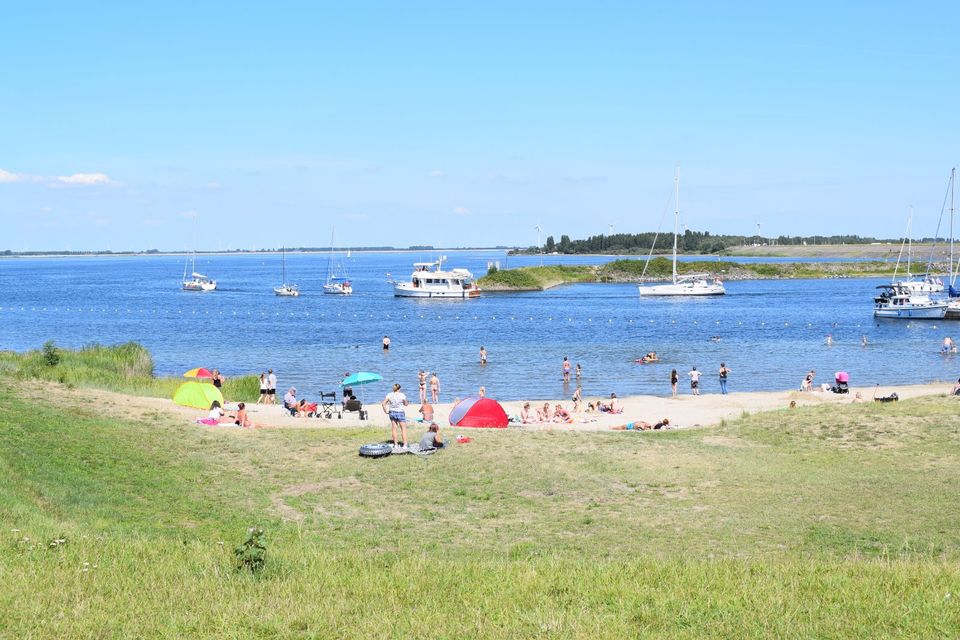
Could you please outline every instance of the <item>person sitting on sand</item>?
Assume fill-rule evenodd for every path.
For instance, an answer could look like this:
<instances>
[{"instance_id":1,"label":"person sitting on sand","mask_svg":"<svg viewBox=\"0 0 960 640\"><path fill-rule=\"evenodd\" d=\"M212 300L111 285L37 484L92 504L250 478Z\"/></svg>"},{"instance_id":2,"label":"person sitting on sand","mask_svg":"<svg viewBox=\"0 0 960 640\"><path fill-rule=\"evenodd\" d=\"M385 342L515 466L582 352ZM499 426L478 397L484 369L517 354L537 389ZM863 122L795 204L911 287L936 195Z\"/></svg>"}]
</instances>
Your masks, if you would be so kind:
<instances>
[{"instance_id":1,"label":"person sitting on sand","mask_svg":"<svg viewBox=\"0 0 960 640\"><path fill-rule=\"evenodd\" d=\"M815 377L815 370L810 370L803 380L801 384L801 391L813 391L813 381Z\"/></svg>"},{"instance_id":2,"label":"person sitting on sand","mask_svg":"<svg viewBox=\"0 0 960 640\"><path fill-rule=\"evenodd\" d=\"M864 402L861 392L856 392L856 393L852 401L854 403L859 403Z\"/></svg>"},{"instance_id":3,"label":"person sitting on sand","mask_svg":"<svg viewBox=\"0 0 960 640\"><path fill-rule=\"evenodd\" d=\"M550 409L549 403L544 403L543 407L537 410L537 423L545 423L550 421L552 417L552 413Z\"/></svg>"},{"instance_id":4,"label":"person sitting on sand","mask_svg":"<svg viewBox=\"0 0 960 640\"><path fill-rule=\"evenodd\" d=\"M608 404L600 403L599 406L600 411L607 412L614 414L619 414L623 412L622 406L620 404L615 393L611 393L610 396L611 401Z\"/></svg>"},{"instance_id":5,"label":"person sitting on sand","mask_svg":"<svg viewBox=\"0 0 960 640\"><path fill-rule=\"evenodd\" d=\"M444 445L439 426L437 423L433 422L429 425L427 432L422 437L419 444L421 450L432 448L442 448Z\"/></svg>"},{"instance_id":6,"label":"person sitting on sand","mask_svg":"<svg viewBox=\"0 0 960 640\"><path fill-rule=\"evenodd\" d=\"M531 411L530 404L529 402L525 402L523 406L522 410L520 414L520 418L521 424L533 424L538 422L537 416Z\"/></svg>"},{"instance_id":7,"label":"person sitting on sand","mask_svg":"<svg viewBox=\"0 0 960 640\"><path fill-rule=\"evenodd\" d=\"M254 428L257 426L249 417L243 401L238 404L238 410L234 417L234 424L243 428Z\"/></svg>"},{"instance_id":8,"label":"person sitting on sand","mask_svg":"<svg viewBox=\"0 0 960 640\"><path fill-rule=\"evenodd\" d=\"M217 423L224 423L228 424L233 422L233 418L225 413L219 401L213 400L210 410L208 414L208 418L217 421Z\"/></svg>"},{"instance_id":9,"label":"person sitting on sand","mask_svg":"<svg viewBox=\"0 0 960 640\"><path fill-rule=\"evenodd\" d=\"M419 413L421 414L422 421L428 423L432 423L434 419L434 409L432 404L428 401L425 398L419 409Z\"/></svg>"},{"instance_id":10,"label":"person sitting on sand","mask_svg":"<svg viewBox=\"0 0 960 640\"><path fill-rule=\"evenodd\" d=\"M593 402L588 402L587 408L585 412L590 413L595 412L596 408Z\"/></svg>"},{"instance_id":11,"label":"person sitting on sand","mask_svg":"<svg viewBox=\"0 0 960 640\"><path fill-rule=\"evenodd\" d=\"M569 413L563 408L561 404L556 404L554 412L551 421L557 423L572 423L573 420Z\"/></svg>"}]
</instances>

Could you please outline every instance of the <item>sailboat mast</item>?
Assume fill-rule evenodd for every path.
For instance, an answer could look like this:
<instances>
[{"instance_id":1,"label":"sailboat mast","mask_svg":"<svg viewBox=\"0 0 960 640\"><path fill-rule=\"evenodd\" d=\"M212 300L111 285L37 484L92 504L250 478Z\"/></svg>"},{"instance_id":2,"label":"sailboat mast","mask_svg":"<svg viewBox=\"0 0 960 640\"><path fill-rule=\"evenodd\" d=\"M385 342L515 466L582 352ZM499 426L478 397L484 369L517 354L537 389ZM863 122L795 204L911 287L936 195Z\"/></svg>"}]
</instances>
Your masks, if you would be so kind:
<instances>
[{"instance_id":1,"label":"sailboat mast","mask_svg":"<svg viewBox=\"0 0 960 640\"><path fill-rule=\"evenodd\" d=\"M282 283L285 287L286 284L285 265L285 246L282 246L281 250L282 252Z\"/></svg>"},{"instance_id":2,"label":"sailboat mast","mask_svg":"<svg viewBox=\"0 0 960 640\"><path fill-rule=\"evenodd\" d=\"M680 170L679 165L676 170L675 185L676 194L675 203L675 225L673 246L672 277L673 283L676 284L677 280L677 250L679 223L679 192Z\"/></svg>"},{"instance_id":3,"label":"sailboat mast","mask_svg":"<svg viewBox=\"0 0 960 640\"><path fill-rule=\"evenodd\" d=\"M955 282L955 272L953 259L954 257L954 233L953 229L954 217L954 192L955 168L951 168L950 187L950 254L949 277L949 281L951 288Z\"/></svg>"}]
</instances>

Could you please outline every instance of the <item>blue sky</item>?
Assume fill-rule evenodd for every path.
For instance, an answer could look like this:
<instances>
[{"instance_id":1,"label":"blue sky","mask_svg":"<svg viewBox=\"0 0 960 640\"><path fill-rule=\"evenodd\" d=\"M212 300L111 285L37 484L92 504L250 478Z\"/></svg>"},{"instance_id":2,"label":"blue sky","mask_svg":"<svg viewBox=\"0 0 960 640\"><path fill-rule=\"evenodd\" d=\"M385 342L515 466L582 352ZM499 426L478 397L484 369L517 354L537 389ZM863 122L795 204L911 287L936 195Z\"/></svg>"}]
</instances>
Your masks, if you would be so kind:
<instances>
[{"instance_id":1,"label":"blue sky","mask_svg":"<svg viewBox=\"0 0 960 640\"><path fill-rule=\"evenodd\" d=\"M902 234L909 205L916 206L915 232L932 236L951 167L960 159L957 29L960 5L951 3L753 3L527 2L281 3L277 6L170 2L143 7L138 3L53 4L38 2L5 6L0 29L0 249L182 249L190 245L190 212L197 213L201 249L327 244L333 223L341 245L436 245L533 244L536 223L555 236L656 229L671 191L675 165L682 169L682 220L690 227L720 233L754 233L759 220L765 234L853 233L895 237Z\"/></svg>"}]
</instances>

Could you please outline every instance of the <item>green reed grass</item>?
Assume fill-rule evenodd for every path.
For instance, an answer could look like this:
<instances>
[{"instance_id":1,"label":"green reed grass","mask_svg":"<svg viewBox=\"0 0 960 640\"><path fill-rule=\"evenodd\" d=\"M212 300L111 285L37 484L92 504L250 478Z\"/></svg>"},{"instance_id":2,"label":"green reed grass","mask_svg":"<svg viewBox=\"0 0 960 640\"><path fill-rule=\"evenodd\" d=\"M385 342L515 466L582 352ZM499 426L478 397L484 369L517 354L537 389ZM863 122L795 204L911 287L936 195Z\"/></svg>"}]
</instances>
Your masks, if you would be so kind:
<instances>
[{"instance_id":1,"label":"green reed grass","mask_svg":"<svg viewBox=\"0 0 960 640\"><path fill-rule=\"evenodd\" d=\"M18 353L6 351L0 353L0 373L19 380L31 380L60 383L72 387L95 388L137 395L169 398L186 379L175 377L154 377L154 363L148 350L136 341L107 346L94 343L76 350L59 348L49 342L44 348L55 350L58 362L51 366L49 358L43 349ZM249 375L227 379L223 390L225 397L231 400L255 401L259 396L259 381L257 376Z\"/></svg>"}]
</instances>

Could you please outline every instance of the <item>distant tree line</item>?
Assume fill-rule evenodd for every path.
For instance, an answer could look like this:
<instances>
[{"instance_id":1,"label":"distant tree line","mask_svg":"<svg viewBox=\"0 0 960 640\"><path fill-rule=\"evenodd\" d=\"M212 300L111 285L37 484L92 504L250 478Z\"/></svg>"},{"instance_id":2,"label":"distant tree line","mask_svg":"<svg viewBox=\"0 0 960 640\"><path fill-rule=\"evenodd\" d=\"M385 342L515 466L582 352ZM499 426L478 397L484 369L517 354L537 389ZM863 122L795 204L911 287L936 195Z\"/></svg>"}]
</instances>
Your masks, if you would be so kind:
<instances>
[{"instance_id":1,"label":"distant tree line","mask_svg":"<svg viewBox=\"0 0 960 640\"><path fill-rule=\"evenodd\" d=\"M807 236L780 236L773 238L737 235L719 235L687 229L678 239L678 253L710 254L721 252L728 248L755 245L828 245L890 243L898 243L901 239L879 239L857 235ZM557 252L561 254L610 253L615 254L648 253L656 240L655 253L672 252L673 233L661 233L645 232L636 234L595 235L581 240L571 240L568 235L561 235L558 243L551 234L541 248L531 247L517 253ZM934 242L934 238L922 238L915 242Z\"/></svg>"}]
</instances>

